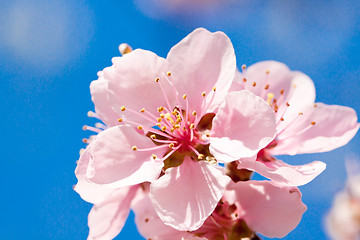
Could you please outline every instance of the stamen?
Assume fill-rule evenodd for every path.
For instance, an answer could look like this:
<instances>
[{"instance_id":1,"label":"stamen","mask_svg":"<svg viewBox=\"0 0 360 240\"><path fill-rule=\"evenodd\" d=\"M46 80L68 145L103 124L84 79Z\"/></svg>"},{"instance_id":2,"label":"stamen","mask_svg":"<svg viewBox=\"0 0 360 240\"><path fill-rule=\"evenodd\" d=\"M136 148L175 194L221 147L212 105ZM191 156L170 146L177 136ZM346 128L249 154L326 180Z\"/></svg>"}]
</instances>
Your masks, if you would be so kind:
<instances>
[{"instance_id":1,"label":"stamen","mask_svg":"<svg viewBox=\"0 0 360 240\"><path fill-rule=\"evenodd\" d=\"M145 111L145 108L143 108L139 111L142 113L146 112Z\"/></svg>"},{"instance_id":2,"label":"stamen","mask_svg":"<svg viewBox=\"0 0 360 240\"><path fill-rule=\"evenodd\" d=\"M88 111L87 116L90 117L96 117L97 119L97 114L96 113L92 111Z\"/></svg>"},{"instance_id":3,"label":"stamen","mask_svg":"<svg viewBox=\"0 0 360 240\"><path fill-rule=\"evenodd\" d=\"M192 114L194 116L198 115L197 114L196 111L193 111Z\"/></svg>"},{"instance_id":4,"label":"stamen","mask_svg":"<svg viewBox=\"0 0 360 240\"><path fill-rule=\"evenodd\" d=\"M252 86L255 87L256 86L256 82L253 82Z\"/></svg>"},{"instance_id":5,"label":"stamen","mask_svg":"<svg viewBox=\"0 0 360 240\"><path fill-rule=\"evenodd\" d=\"M95 123L95 127L101 129L105 130L105 129L109 128L107 126L101 123Z\"/></svg>"},{"instance_id":6,"label":"stamen","mask_svg":"<svg viewBox=\"0 0 360 240\"><path fill-rule=\"evenodd\" d=\"M169 146L169 148L173 148L175 146L174 143L170 143Z\"/></svg>"},{"instance_id":7,"label":"stamen","mask_svg":"<svg viewBox=\"0 0 360 240\"><path fill-rule=\"evenodd\" d=\"M158 112L162 112L164 109L164 107L158 107L157 110Z\"/></svg>"},{"instance_id":8,"label":"stamen","mask_svg":"<svg viewBox=\"0 0 360 240\"><path fill-rule=\"evenodd\" d=\"M126 109L125 105L124 107L123 105L120 109L122 110L120 111L125 111Z\"/></svg>"},{"instance_id":9,"label":"stamen","mask_svg":"<svg viewBox=\"0 0 360 240\"><path fill-rule=\"evenodd\" d=\"M88 130L98 133L102 132L102 130L97 128L85 125L83 127L84 132L86 130Z\"/></svg>"},{"instance_id":10,"label":"stamen","mask_svg":"<svg viewBox=\"0 0 360 240\"><path fill-rule=\"evenodd\" d=\"M158 77L156 77L155 80L155 82L159 82L160 78Z\"/></svg>"},{"instance_id":11,"label":"stamen","mask_svg":"<svg viewBox=\"0 0 360 240\"><path fill-rule=\"evenodd\" d=\"M274 97L274 94L272 93L268 93L267 95L268 99L267 97L267 102L271 107L271 101Z\"/></svg>"},{"instance_id":12,"label":"stamen","mask_svg":"<svg viewBox=\"0 0 360 240\"><path fill-rule=\"evenodd\" d=\"M280 92L281 95L285 94L284 93L284 89L281 89Z\"/></svg>"},{"instance_id":13,"label":"stamen","mask_svg":"<svg viewBox=\"0 0 360 240\"><path fill-rule=\"evenodd\" d=\"M171 71L167 72L167 76L171 76L171 72L169 72Z\"/></svg>"},{"instance_id":14,"label":"stamen","mask_svg":"<svg viewBox=\"0 0 360 240\"><path fill-rule=\"evenodd\" d=\"M243 72L246 68L246 65L244 63L241 68L242 68Z\"/></svg>"},{"instance_id":15,"label":"stamen","mask_svg":"<svg viewBox=\"0 0 360 240\"><path fill-rule=\"evenodd\" d=\"M150 138L153 140L157 139L156 138L156 136L157 135L154 134L150 135Z\"/></svg>"},{"instance_id":16,"label":"stamen","mask_svg":"<svg viewBox=\"0 0 360 240\"><path fill-rule=\"evenodd\" d=\"M216 87L213 87L212 90L215 91L216 91Z\"/></svg>"},{"instance_id":17,"label":"stamen","mask_svg":"<svg viewBox=\"0 0 360 240\"><path fill-rule=\"evenodd\" d=\"M205 155L203 154L199 154L198 156L198 160L201 160L205 158Z\"/></svg>"},{"instance_id":18,"label":"stamen","mask_svg":"<svg viewBox=\"0 0 360 240\"><path fill-rule=\"evenodd\" d=\"M268 89L270 85L268 83L264 88L266 91Z\"/></svg>"},{"instance_id":19,"label":"stamen","mask_svg":"<svg viewBox=\"0 0 360 240\"><path fill-rule=\"evenodd\" d=\"M134 147L133 145L132 150L137 151L138 149L135 145Z\"/></svg>"},{"instance_id":20,"label":"stamen","mask_svg":"<svg viewBox=\"0 0 360 240\"><path fill-rule=\"evenodd\" d=\"M139 126L137 127L139 130L143 130L143 126Z\"/></svg>"},{"instance_id":21,"label":"stamen","mask_svg":"<svg viewBox=\"0 0 360 240\"><path fill-rule=\"evenodd\" d=\"M187 95L185 93L182 97L183 99L187 99Z\"/></svg>"},{"instance_id":22,"label":"stamen","mask_svg":"<svg viewBox=\"0 0 360 240\"><path fill-rule=\"evenodd\" d=\"M120 122L123 122L123 120L124 119L120 118L119 117L118 122L122 123Z\"/></svg>"},{"instance_id":23,"label":"stamen","mask_svg":"<svg viewBox=\"0 0 360 240\"><path fill-rule=\"evenodd\" d=\"M195 126L192 122L190 125L190 129L194 129L195 127Z\"/></svg>"},{"instance_id":24,"label":"stamen","mask_svg":"<svg viewBox=\"0 0 360 240\"><path fill-rule=\"evenodd\" d=\"M296 136L300 135L308 130L315 125L315 122L311 122L309 126L307 127L306 127L300 131L295 133L296 134L291 135L281 139L282 138L278 139L278 142L280 142Z\"/></svg>"},{"instance_id":25,"label":"stamen","mask_svg":"<svg viewBox=\"0 0 360 240\"><path fill-rule=\"evenodd\" d=\"M120 44L118 48L119 48L119 53L120 51L121 55L124 55L129 53L132 52L133 49L132 48L129 44L125 43L121 43L123 44Z\"/></svg>"},{"instance_id":26,"label":"stamen","mask_svg":"<svg viewBox=\"0 0 360 240\"><path fill-rule=\"evenodd\" d=\"M204 97L206 96L206 93L204 92L203 91L201 95L203 96L201 97Z\"/></svg>"}]
</instances>

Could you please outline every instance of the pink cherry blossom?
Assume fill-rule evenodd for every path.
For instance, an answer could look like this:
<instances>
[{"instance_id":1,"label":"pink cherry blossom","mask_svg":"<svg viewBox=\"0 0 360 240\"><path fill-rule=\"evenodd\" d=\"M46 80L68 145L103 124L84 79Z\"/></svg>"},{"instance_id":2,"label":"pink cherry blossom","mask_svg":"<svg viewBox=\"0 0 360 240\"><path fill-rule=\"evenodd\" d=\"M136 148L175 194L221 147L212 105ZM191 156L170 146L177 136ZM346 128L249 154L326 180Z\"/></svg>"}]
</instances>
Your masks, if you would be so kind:
<instances>
[{"instance_id":1,"label":"pink cherry blossom","mask_svg":"<svg viewBox=\"0 0 360 240\"><path fill-rule=\"evenodd\" d=\"M248 90L267 101L273 110L277 121L277 133L275 139L266 147L259 152L255 157L257 161L252 158L241 159L239 167L244 168L258 172L264 176L280 183L292 186L296 186L303 185L309 182L324 170L326 165L322 162L316 161L309 164L297 166L292 166L274 158L273 155L282 155L287 154L292 155L306 153L326 152L345 145L355 135L359 128L355 111L348 107L333 105L328 105L321 103L315 103L315 90L314 85L311 79L303 73L295 71L291 71L287 66L281 63L273 61L267 61L254 64L248 68L244 67L242 72L238 72L235 80L230 90L237 91L243 89Z\"/></svg>"},{"instance_id":2,"label":"pink cherry blossom","mask_svg":"<svg viewBox=\"0 0 360 240\"><path fill-rule=\"evenodd\" d=\"M227 239L240 239L246 237L255 237L255 231L269 237L284 237L297 226L301 219L302 215L306 210L306 206L301 202L301 193L296 187L276 186L267 181L243 181L235 183L230 183L222 199L218 204L216 208L200 228L194 231L179 231L163 223L152 206L151 201L146 193L141 194L132 202L132 208L135 213L135 219L139 232L148 239L161 240L199 239L199 237L210 240Z\"/></svg>"},{"instance_id":3,"label":"pink cherry blossom","mask_svg":"<svg viewBox=\"0 0 360 240\"><path fill-rule=\"evenodd\" d=\"M166 59L162 58L151 52L138 49L121 57L113 58L113 65L99 73L99 79L91 83L91 91L97 116L110 126L92 139L86 150L89 158L84 178L87 182L114 189L125 188L147 182L151 182L149 195L156 212L164 223L180 230L197 230L214 209L222 196L230 179L216 163L220 162L225 163L255 155L272 141L276 128L274 115L271 108L264 100L248 91L236 91L228 93L236 72L236 65L233 47L226 35L220 32L211 33L204 29L197 29L172 48Z\"/></svg>"}]
</instances>

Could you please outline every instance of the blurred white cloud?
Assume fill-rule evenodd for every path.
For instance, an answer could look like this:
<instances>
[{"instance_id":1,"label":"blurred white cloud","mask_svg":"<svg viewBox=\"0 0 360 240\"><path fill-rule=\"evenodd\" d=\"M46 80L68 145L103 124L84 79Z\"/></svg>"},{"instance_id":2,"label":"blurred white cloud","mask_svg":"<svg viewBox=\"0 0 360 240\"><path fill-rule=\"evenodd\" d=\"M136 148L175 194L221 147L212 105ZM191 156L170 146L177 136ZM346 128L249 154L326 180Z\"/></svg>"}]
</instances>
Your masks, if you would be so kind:
<instances>
[{"instance_id":1,"label":"blurred white cloud","mask_svg":"<svg viewBox=\"0 0 360 240\"><path fill-rule=\"evenodd\" d=\"M92 14L88 7L81 1L75 2L62 0L62 1L49 0L31 1L20 0L18 1L10 1L4 4L0 10L0 52L1 50L0 58L7 59L17 62L21 66L42 71L43 73L59 70L68 63L79 57L88 44L93 34L93 27L91 22Z\"/></svg>"}]
</instances>

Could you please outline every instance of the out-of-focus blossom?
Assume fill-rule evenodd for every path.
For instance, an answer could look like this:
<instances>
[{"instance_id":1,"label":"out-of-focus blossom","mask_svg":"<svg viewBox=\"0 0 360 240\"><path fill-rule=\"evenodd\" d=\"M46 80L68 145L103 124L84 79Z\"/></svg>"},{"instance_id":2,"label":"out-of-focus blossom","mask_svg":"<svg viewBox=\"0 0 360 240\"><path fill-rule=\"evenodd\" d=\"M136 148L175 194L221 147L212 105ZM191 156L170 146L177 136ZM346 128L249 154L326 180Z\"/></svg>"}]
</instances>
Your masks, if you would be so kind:
<instances>
[{"instance_id":1,"label":"out-of-focus blossom","mask_svg":"<svg viewBox=\"0 0 360 240\"><path fill-rule=\"evenodd\" d=\"M334 201L332 208L329 213L326 219L326 226L329 234L332 239L337 240L360 240L360 175L358 171L355 176L353 169L348 170L349 178L345 189L341 192L336 195ZM353 162L354 163L347 162L349 167L356 168L359 170L359 163Z\"/></svg>"},{"instance_id":2,"label":"out-of-focus blossom","mask_svg":"<svg viewBox=\"0 0 360 240\"><path fill-rule=\"evenodd\" d=\"M161 240L197 239L199 237L210 240L227 239L257 239L255 231L269 237L283 237L296 227L300 221L303 213L306 211L306 207L301 201L301 193L296 187L276 186L267 181L241 181L229 185L223 197L212 214L206 220L200 228L194 231L179 231L164 224L158 216L152 206L149 197L145 194L139 195L133 202L132 207L135 212L135 219L139 232L148 239Z\"/></svg>"},{"instance_id":3,"label":"out-of-focus blossom","mask_svg":"<svg viewBox=\"0 0 360 240\"><path fill-rule=\"evenodd\" d=\"M237 90L245 89L250 91L267 101L272 108L276 117L277 125L277 134L274 140L266 147L259 152L256 157L257 161L253 161L253 159L240 159L239 164L239 168L246 168L257 172L268 178L283 184L294 186L302 185L308 183L325 169L325 164L321 162L317 161L301 166L292 166L274 158L273 155L282 155L286 154L291 155L306 153L326 152L345 145L355 135L359 128L355 111L348 107L333 105L328 105L321 103L315 103L315 90L314 85L311 79L303 73L295 71L291 71L287 66L281 63L272 61L267 61L254 64L248 68L244 67L242 72L238 72L236 79L232 86L232 90Z\"/></svg>"},{"instance_id":4,"label":"out-of-focus blossom","mask_svg":"<svg viewBox=\"0 0 360 240\"><path fill-rule=\"evenodd\" d=\"M81 187L81 183L85 181L83 189L90 185L123 190L119 193L112 193L100 204L105 205L104 209L111 208L114 200L122 198L126 206L121 209L127 209L132 197L128 188L150 181L149 197L158 215L166 224L178 229L191 231L199 228L215 208L223 194L230 178L224 174L224 169L216 164L217 161L225 163L252 156L270 143L275 134L275 120L272 110L265 101L248 91L228 92L236 72L236 67L234 51L230 40L221 32L211 33L204 29L197 29L171 49L166 59L159 57L151 52L138 49L118 58L113 59L113 66L106 68L98 74L100 78L91 84L92 99L95 105L96 116L102 120L108 127L93 138L83 154L88 155L87 160L80 161L78 168L87 168L79 174L77 170L79 181L77 189ZM103 212L97 211L98 216L102 216ZM80 193L83 197L89 193Z\"/></svg>"}]
</instances>

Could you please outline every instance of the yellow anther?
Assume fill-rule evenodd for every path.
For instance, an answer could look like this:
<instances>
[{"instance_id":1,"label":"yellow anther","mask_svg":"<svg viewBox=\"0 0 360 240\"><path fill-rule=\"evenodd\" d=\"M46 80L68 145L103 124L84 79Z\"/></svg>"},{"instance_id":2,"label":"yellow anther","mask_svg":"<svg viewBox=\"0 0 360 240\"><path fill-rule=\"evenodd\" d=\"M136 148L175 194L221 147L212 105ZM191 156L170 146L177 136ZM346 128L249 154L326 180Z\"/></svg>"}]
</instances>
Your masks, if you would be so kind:
<instances>
[{"instance_id":1,"label":"yellow anther","mask_svg":"<svg viewBox=\"0 0 360 240\"><path fill-rule=\"evenodd\" d=\"M279 119L282 121L284 121L284 118L282 117Z\"/></svg>"},{"instance_id":2,"label":"yellow anther","mask_svg":"<svg viewBox=\"0 0 360 240\"><path fill-rule=\"evenodd\" d=\"M124 119L120 118L119 117L118 122L122 123L120 122L123 122L123 120Z\"/></svg>"},{"instance_id":3,"label":"yellow anther","mask_svg":"<svg viewBox=\"0 0 360 240\"><path fill-rule=\"evenodd\" d=\"M175 123L177 124L181 122L181 117L177 118Z\"/></svg>"},{"instance_id":4,"label":"yellow anther","mask_svg":"<svg viewBox=\"0 0 360 240\"><path fill-rule=\"evenodd\" d=\"M128 53L132 52L132 50L131 46L125 43L123 43L119 45L119 51L121 54L122 55L128 54Z\"/></svg>"},{"instance_id":5,"label":"yellow anther","mask_svg":"<svg viewBox=\"0 0 360 240\"><path fill-rule=\"evenodd\" d=\"M271 104L272 99L274 98L274 94L272 93L268 93L267 95L268 99L267 97L267 103L270 104Z\"/></svg>"},{"instance_id":6,"label":"yellow anther","mask_svg":"<svg viewBox=\"0 0 360 240\"><path fill-rule=\"evenodd\" d=\"M137 151L138 149L135 145L134 147L133 145L132 150Z\"/></svg>"},{"instance_id":7,"label":"yellow anther","mask_svg":"<svg viewBox=\"0 0 360 240\"><path fill-rule=\"evenodd\" d=\"M125 105L124 107L123 105L120 109L122 110L120 111L125 111L126 109Z\"/></svg>"},{"instance_id":8,"label":"yellow anther","mask_svg":"<svg viewBox=\"0 0 360 240\"><path fill-rule=\"evenodd\" d=\"M284 89L281 89L280 94L283 95L284 93Z\"/></svg>"},{"instance_id":9,"label":"yellow anther","mask_svg":"<svg viewBox=\"0 0 360 240\"><path fill-rule=\"evenodd\" d=\"M171 72L169 72L171 71L167 72L167 76L171 76Z\"/></svg>"},{"instance_id":10,"label":"yellow anther","mask_svg":"<svg viewBox=\"0 0 360 240\"><path fill-rule=\"evenodd\" d=\"M181 97L184 99L187 99L187 94L185 94Z\"/></svg>"},{"instance_id":11,"label":"yellow anther","mask_svg":"<svg viewBox=\"0 0 360 240\"><path fill-rule=\"evenodd\" d=\"M156 77L155 80L155 82L159 82L160 78L158 77Z\"/></svg>"},{"instance_id":12,"label":"yellow anther","mask_svg":"<svg viewBox=\"0 0 360 240\"><path fill-rule=\"evenodd\" d=\"M195 126L192 122L190 125L190 129L194 129L195 127Z\"/></svg>"},{"instance_id":13,"label":"yellow anther","mask_svg":"<svg viewBox=\"0 0 360 240\"><path fill-rule=\"evenodd\" d=\"M155 138L156 140L156 136L157 135L154 134L150 135L150 138L154 140Z\"/></svg>"},{"instance_id":14,"label":"yellow anther","mask_svg":"<svg viewBox=\"0 0 360 240\"><path fill-rule=\"evenodd\" d=\"M83 131L87 130L87 126L85 124L82 128L82 130L85 130Z\"/></svg>"},{"instance_id":15,"label":"yellow anther","mask_svg":"<svg viewBox=\"0 0 360 240\"><path fill-rule=\"evenodd\" d=\"M180 125L177 124L173 126L175 127L173 128L180 129Z\"/></svg>"},{"instance_id":16,"label":"yellow anther","mask_svg":"<svg viewBox=\"0 0 360 240\"><path fill-rule=\"evenodd\" d=\"M90 117L94 117L95 115L96 114L92 111L88 111L87 116Z\"/></svg>"},{"instance_id":17,"label":"yellow anther","mask_svg":"<svg viewBox=\"0 0 360 240\"><path fill-rule=\"evenodd\" d=\"M312 123L311 121L311 125L315 125L315 124L314 120Z\"/></svg>"},{"instance_id":18,"label":"yellow anther","mask_svg":"<svg viewBox=\"0 0 360 240\"><path fill-rule=\"evenodd\" d=\"M145 108L143 108L139 111L142 113L146 112L145 111Z\"/></svg>"},{"instance_id":19,"label":"yellow anther","mask_svg":"<svg viewBox=\"0 0 360 240\"><path fill-rule=\"evenodd\" d=\"M162 120L162 118L160 117L156 119L158 120L157 121L160 123Z\"/></svg>"},{"instance_id":20,"label":"yellow anther","mask_svg":"<svg viewBox=\"0 0 360 240\"><path fill-rule=\"evenodd\" d=\"M302 111L301 113L300 111L298 115L303 115Z\"/></svg>"},{"instance_id":21,"label":"yellow anther","mask_svg":"<svg viewBox=\"0 0 360 240\"><path fill-rule=\"evenodd\" d=\"M199 161L200 160L205 158L205 155L203 154L199 154L198 157Z\"/></svg>"},{"instance_id":22,"label":"yellow anther","mask_svg":"<svg viewBox=\"0 0 360 240\"><path fill-rule=\"evenodd\" d=\"M291 105L287 102L286 105L288 107Z\"/></svg>"},{"instance_id":23,"label":"yellow anther","mask_svg":"<svg viewBox=\"0 0 360 240\"><path fill-rule=\"evenodd\" d=\"M244 84L247 80L246 78L243 78L243 79Z\"/></svg>"},{"instance_id":24,"label":"yellow anther","mask_svg":"<svg viewBox=\"0 0 360 240\"><path fill-rule=\"evenodd\" d=\"M256 82L253 82L252 86L255 87L256 86Z\"/></svg>"},{"instance_id":25,"label":"yellow anther","mask_svg":"<svg viewBox=\"0 0 360 240\"><path fill-rule=\"evenodd\" d=\"M170 143L169 146L169 148L173 148L174 147L174 143Z\"/></svg>"},{"instance_id":26,"label":"yellow anther","mask_svg":"<svg viewBox=\"0 0 360 240\"><path fill-rule=\"evenodd\" d=\"M206 93L204 92L202 92L202 97L205 97L206 95Z\"/></svg>"},{"instance_id":27,"label":"yellow anther","mask_svg":"<svg viewBox=\"0 0 360 240\"><path fill-rule=\"evenodd\" d=\"M206 137L210 137L210 134L208 133L205 134Z\"/></svg>"},{"instance_id":28,"label":"yellow anther","mask_svg":"<svg viewBox=\"0 0 360 240\"><path fill-rule=\"evenodd\" d=\"M196 111L193 111L192 114L194 116L198 115L197 114Z\"/></svg>"},{"instance_id":29,"label":"yellow anther","mask_svg":"<svg viewBox=\"0 0 360 240\"><path fill-rule=\"evenodd\" d=\"M270 72L270 70L266 70L266 74L269 74Z\"/></svg>"},{"instance_id":30,"label":"yellow anther","mask_svg":"<svg viewBox=\"0 0 360 240\"><path fill-rule=\"evenodd\" d=\"M269 87L269 84L267 84L264 88L266 91Z\"/></svg>"},{"instance_id":31,"label":"yellow anther","mask_svg":"<svg viewBox=\"0 0 360 240\"><path fill-rule=\"evenodd\" d=\"M142 128L144 127L139 125L137 128L140 130L144 129Z\"/></svg>"},{"instance_id":32,"label":"yellow anther","mask_svg":"<svg viewBox=\"0 0 360 240\"><path fill-rule=\"evenodd\" d=\"M212 90L215 91L216 91L216 87L213 87Z\"/></svg>"},{"instance_id":33,"label":"yellow anther","mask_svg":"<svg viewBox=\"0 0 360 240\"><path fill-rule=\"evenodd\" d=\"M171 128L171 132L174 132L175 128Z\"/></svg>"},{"instance_id":34,"label":"yellow anther","mask_svg":"<svg viewBox=\"0 0 360 240\"><path fill-rule=\"evenodd\" d=\"M161 115L160 113L160 118L164 118L165 116L166 115L162 113Z\"/></svg>"},{"instance_id":35,"label":"yellow anther","mask_svg":"<svg viewBox=\"0 0 360 240\"><path fill-rule=\"evenodd\" d=\"M157 127L161 128L161 124L159 123L157 123L156 126L159 126Z\"/></svg>"},{"instance_id":36,"label":"yellow anther","mask_svg":"<svg viewBox=\"0 0 360 240\"><path fill-rule=\"evenodd\" d=\"M167 127L165 126L164 125L161 129L162 131L166 131Z\"/></svg>"},{"instance_id":37,"label":"yellow anther","mask_svg":"<svg viewBox=\"0 0 360 240\"><path fill-rule=\"evenodd\" d=\"M158 112L162 112L164 109L164 107L158 107L157 110Z\"/></svg>"},{"instance_id":38,"label":"yellow anther","mask_svg":"<svg viewBox=\"0 0 360 240\"><path fill-rule=\"evenodd\" d=\"M246 65L244 63L241 68L243 69L241 70L245 70L246 69Z\"/></svg>"},{"instance_id":39,"label":"yellow anther","mask_svg":"<svg viewBox=\"0 0 360 240\"><path fill-rule=\"evenodd\" d=\"M154 160L158 157L154 154L152 154L153 161Z\"/></svg>"}]
</instances>

